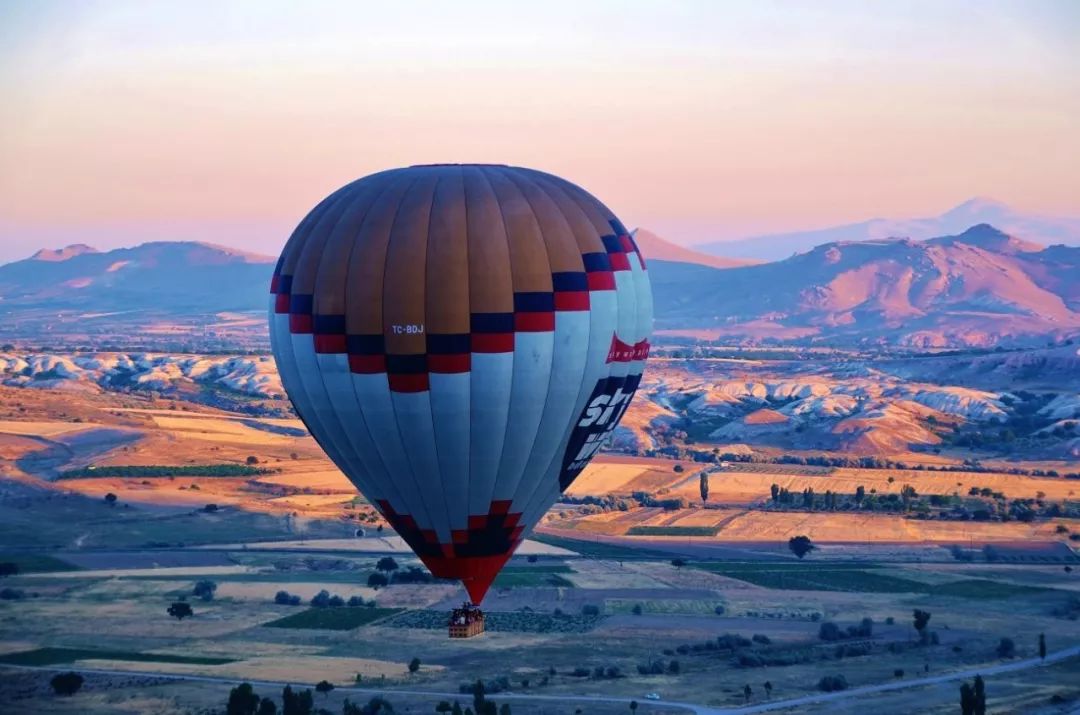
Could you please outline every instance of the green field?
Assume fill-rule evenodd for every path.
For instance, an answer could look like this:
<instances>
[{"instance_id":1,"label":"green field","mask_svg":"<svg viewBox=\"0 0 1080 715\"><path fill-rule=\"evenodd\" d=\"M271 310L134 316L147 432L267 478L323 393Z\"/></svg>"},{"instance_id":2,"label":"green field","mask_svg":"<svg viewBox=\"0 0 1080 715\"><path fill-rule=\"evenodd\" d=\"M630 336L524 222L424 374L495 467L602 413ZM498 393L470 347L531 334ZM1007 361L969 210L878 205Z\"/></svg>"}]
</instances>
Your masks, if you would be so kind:
<instances>
[{"instance_id":1,"label":"green field","mask_svg":"<svg viewBox=\"0 0 1080 715\"><path fill-rule=\"evenodd\" d=\"M268 469L229 463L209 465L188 465L172 466L162 465L132 466L124 465L114 466L86 467L62 472L58 475L58 479L67 479L113 477L136 478L155 477L229 477L254 476L271 473Z\"/></svg>"},{"instance_id":2,"label":"green field","mask_svg":"<svg viewBox=\"0 0 1080 715\"><path fill-rule=\"evenodd\" d=\"M191 664L202 665L218 665L234 662L234 659L146 653L127 651L119 651L56 647L58 648L47 647L33 650L0 655L0 664L35 666L45 666L71 663L76 661L89 659L140 662Z\"/></svg>"},{"instance_id":3,"label":"green field","mask_svg":"<svg viewBox=\"0 0 1080 715\"><path fill-rule=\"evenodd\" d=\"M676 554L650 549L629 547L581 539L575 539L547 534L535 533L528 537L538 542L572 551L583 556L603 559L620 560L669 560Z\"/></svg>"},{"instance_id":4,"label":"green field","mask_svg":"<svg viewBox=\"0 0 1080 715\"><path fill-rule=\"evenodd\" d=\"M1055 590L980 579L971 579L933 584L883 573L877 565L845 562L756 563L728 562L690 563L693 567L745 581L766 588L784 590L841 591L871 593L916 593L974 599L994 599L1051 592Z\"/></svg>"},{"instance_id":5,"label":"green field","mask_svg":"<svg viewBox=\"0 0 1080 715\"><path fill-rule=\"evenodd\" d=\"M263 624L265 627L298 629L351 630L388 616L394 615L404 609L388 608L344 607L335 608L313 608Z\"/></svg>"},{"instance_id":6,"label":"green field","mask_svg":"<svg viewBox=\"0 0 1080 715\"><path fill-rule=\"evenodd\" d=\"M39 554L11 553L0 553L0 563L14 563L18 569L19 573L36 573L70 571L79 570L79 567L59 559L50 556Z\"/></svg>"},{"instance_id":7,"label":"green field","mask_svg":"<svg viewBox=\"0 0 1080 715\"><path fill-rule=\"evenodd\" d=\"M643 525L631 527L627 533L631 536L714 536L719 532L719 527L711 526L654 526Z\"/></svg>"}]
</instances>

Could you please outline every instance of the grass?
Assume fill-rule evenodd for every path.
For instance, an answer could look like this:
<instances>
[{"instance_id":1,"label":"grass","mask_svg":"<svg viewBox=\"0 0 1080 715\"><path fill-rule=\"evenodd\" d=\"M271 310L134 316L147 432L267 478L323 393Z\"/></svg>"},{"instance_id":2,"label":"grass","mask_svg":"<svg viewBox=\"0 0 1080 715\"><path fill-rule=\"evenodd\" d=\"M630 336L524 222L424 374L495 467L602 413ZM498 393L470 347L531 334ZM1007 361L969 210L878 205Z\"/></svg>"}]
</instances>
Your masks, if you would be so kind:
<instances>
[{"instance_id":1,"label":"grass","mask_svg":"<svg viewBox=\"0 0 1080 715\"><path fill-rule=\"evenodd\" d=\"M12 563L17 566L20 574L54 572L79 570L79 567L57 558L41 554L0 553L0 563Z\"/></svg>"},{"instance_id":2,"label":"grass","mask_svg":"<svg viewBox=\"0 0 1080 715\"><path fill-rule=\"evenodd\" d=\"M658 526L641 525L630 528L627 533L630 536L714 536L719 532L719 527L713 526Z\"/></svg>"},{"instance_id":3,"label":"grass","mask_svg":"<svg viewBox=\"0 0 1080 715\"><path fill-rule=\"evenodd\" d=\"M572 551L586 557L615 560L657 560L668 561L676 554L649 549L624 546L594 541L576 539L534 532L529 538L538 542Z\"/></svg>"},{"instance_id":4,"label":"grass","mask_svg":"<svg viewBox=\"0 0 1080 715\"><path fill-rule=\"evenodd\" d=\"M516 586L537 587L545 586L566 587L574 587L573 583L561 575L573 573L572 569L564 563L556 564L540 564L533 566L512 566L504 567L493 583L496 587L512 587Z\"/></svg>"},{"instance_id":5,"label":"grass","mask_svg":"<svg viewBox=\"0 0 1080 715\"><path fill-rule=\"evenodd\" d=\"M218 665L234 662L234 659L193 656L184 656L135 652L56 647L47 647L32 650L0 655L0 664L35 666L45 666L71 663L76 661L89 659L140 662L194 664L199 665Z\"/></svg>"},{"instance_id":6,"label":"grass","mask_svg":"<svg viewBox=\"0 0 1080 715\"><path fill-rule=\"evenodd\" d=\"M312 608L262 625L267 627L297 629L346 630L351 630L388 616L398 613L403 609L391 608L340 607L336 608Z\"/></svg>"},{"instance_id":7,"label":"grass","mask_svg":"<svg viewBox=\"0 0 1080 715\"><path fill-rule=\"evenodd\" d=\"M696 568L728 576L770 589L882 593L912 593L972 599L997 599L1051 592L1052 589L979 579L972 579L934 584L880 573L876 564L861 564L844 562L753 563L706 562L689 564Z\"/></svg>"},{"instance_id":8,"label":"grass","mask_svg":"<svg viewBox=\"0 0 1080 715\"><path fill-rule=\"evenodd\" d=\"M58 476L59 479L110 477L142 478L151 477L226 477L255 476L271 473L270 470L247 465L224 463L223 464L170 466L160 465L136 466L114 466L108 465L93 467L88 467L61 472Z\"/></svg>"}]
</instances>

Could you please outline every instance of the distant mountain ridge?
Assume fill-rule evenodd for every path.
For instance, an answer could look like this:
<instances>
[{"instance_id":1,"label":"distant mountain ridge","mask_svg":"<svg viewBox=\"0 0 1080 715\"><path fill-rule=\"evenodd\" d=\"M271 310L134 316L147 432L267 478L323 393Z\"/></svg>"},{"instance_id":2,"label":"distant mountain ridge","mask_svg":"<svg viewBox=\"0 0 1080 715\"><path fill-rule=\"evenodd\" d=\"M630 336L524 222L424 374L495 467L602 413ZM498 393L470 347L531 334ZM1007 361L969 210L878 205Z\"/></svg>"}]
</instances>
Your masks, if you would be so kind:
<instances>
[{"instance_id":1,"label":"distant mountain ridge","mask_svg":"<svg viewBox=\"0 0 1080 715\"><path fill-rule=\"evenodd\" d=\"M711 336L743 339L820 340L839 342L876 342L917 347L979 346L1017 340L1041 340L1048 336L1069 336L1080 333L1080 247L1058 246L1047 248L1013 237L984 223L959 234L922 241L903 239L827 243L781 261L724 270L655 261L650 264L658 329L706 330Z\"/></svg>"},{"instance_id":2,"label":"distant mountain ridge","mask_svg":"<svg viewBox=\"0 0 1080 715\"><path fill-rule=\"evenodd\" d=\"M820 229L758 236L732 241L719 241L693 246L697 251L738 259L778 260L806 251L824 243L902 238L921 240L942 236L959 234L969 227L980 224L990 224L1006 233L1047 246L1057 244L1080 246L1080 217L1051 217L1026 214L1015 210L1003 203L992 199L978 197L969 200L936 217L902 220L877 218L861 222Z\"/></svg>"},{"instance_id":3,"label":"distant mountain ridge","mask_svg":"<svg viewBox=\"0 0 1080 715\"><path fill-rule=\"evenodd\" d=\"M1080 334L1080 247L1040 245L981 223L960 233L924 240L882 239L827 243L784 260L748 265L707 256L673 245L641 229L637 233L653 285L657 329L728 340L905 345L915 347L985 346L1008 342L1041 342ZM189 242L160 242L103 252L78 244L0 266L0 332L8 341L33 325L52 334L93 324L95 336L115 332L120 313L127 325L180 322L192 325L215 323L199 316L248 311L247 325L262 324L274 259L209 244Z\"/></svg>"},{"instance_id":4,"label":"distant mountain ridge","mask_svg":"<svg viewBox=\"0 0 1080 715\"><path fill-rule=\"evenodd\" d=\"M74 244L63 249L40 251L30 258L0 266L0 304L6 308L77 308L96 311L139 310L214 312L232 310L248 310L256 307L255 294L264 299L275 259L216 245L196 242L152 242L137 246L101 252L82 244Z\"/></svg>"}]
</instances>

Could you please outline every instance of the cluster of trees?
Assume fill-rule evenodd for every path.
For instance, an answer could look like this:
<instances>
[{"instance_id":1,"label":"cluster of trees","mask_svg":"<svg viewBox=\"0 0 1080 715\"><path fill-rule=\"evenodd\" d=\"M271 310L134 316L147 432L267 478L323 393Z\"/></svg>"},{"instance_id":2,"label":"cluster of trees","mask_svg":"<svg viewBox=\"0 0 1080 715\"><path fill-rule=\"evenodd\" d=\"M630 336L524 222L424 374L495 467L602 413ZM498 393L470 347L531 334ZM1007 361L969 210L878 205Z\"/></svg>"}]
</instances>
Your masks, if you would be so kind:
<instances>
[{"instance_id":1,"label":"cluster of trees","mask_svg":"<svg viewBox=\"0 0 1080 715\"><path fill-rule=\"evenodd\" d=\"M985 684L983 679L980 675L976 675L972 684L963 683L960 688L961 707L962 715L985 715L986 711L986 701Z\"/></svg>"},{"instance_id":2,"label":"cluster of trees","mask_svg":"<svg viewBox=\"0 0 1080 715\"><path fill-rule=\"evenodd\" d=\"M323 589L313 596L309 603L312 608L334 608L345 607L356 608L361 607L374 608L376 604L375 600L365 601L362 597L354 595L347 600L340 596ZM284 605L298 605L299 597L280 590L275 597L275 602Z\"/></svg>"},{"instance_id":3,"label":"cluster of trees","mask_svg":"<svg viewBox=\"0 0 1080 715\"><path fill-rule=\"evenodd\" d=\"M229 477L252 476L269 473L270 470L257 468L249 464L243 465L225 463L210 465L193 465L171 466L155 465L137 466L116 466L88 467L60 472L58 479L90 478L106 476L130 478L141 477Z\"/></svg>"},{"instance_id":4,"label":"cluster of trees","mask_svg":"<svg viewBox=\"0 0 1080 715\"><path fill-rule=\"evenodd\" d=\"M845 629L841 629L836 623L829 621L821 623L819 630L819 639L830 642L853 638L868 638L872 637L873 627L873 622L871 618L865 616L858 625L853 625L849 626Z\"/></svg>"}]
</instances>

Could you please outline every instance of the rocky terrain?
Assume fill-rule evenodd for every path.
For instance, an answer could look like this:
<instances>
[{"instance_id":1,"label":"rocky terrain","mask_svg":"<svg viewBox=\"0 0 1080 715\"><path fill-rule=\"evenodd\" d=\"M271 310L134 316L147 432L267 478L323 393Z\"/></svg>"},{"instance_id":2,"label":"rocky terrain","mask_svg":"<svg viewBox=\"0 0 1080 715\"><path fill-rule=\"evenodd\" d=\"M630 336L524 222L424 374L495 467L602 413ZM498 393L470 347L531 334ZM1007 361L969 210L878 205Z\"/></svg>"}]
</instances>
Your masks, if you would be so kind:
<instances>
[{"instance_id":1,"label":"rocky terrain","mask_svg":"<svg viewBox=\"0 0 1080 715\"><path fill-rule=\"evenodd\" d=\"M106 390L139 390L167 392L198 386L223 389L263 398L279 397L284 393L275 366L270 356L240 357L112 353L64 355L42 354L17 355L0 353L0 383L8 386L47 389Z\"/></svg>"}]
</instances>

